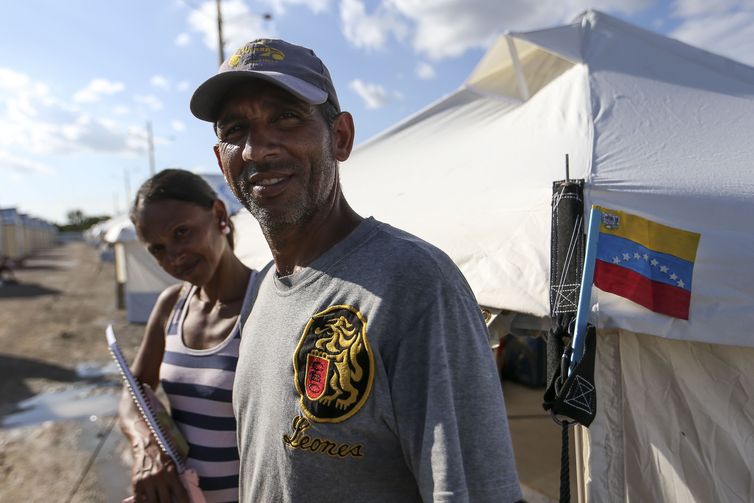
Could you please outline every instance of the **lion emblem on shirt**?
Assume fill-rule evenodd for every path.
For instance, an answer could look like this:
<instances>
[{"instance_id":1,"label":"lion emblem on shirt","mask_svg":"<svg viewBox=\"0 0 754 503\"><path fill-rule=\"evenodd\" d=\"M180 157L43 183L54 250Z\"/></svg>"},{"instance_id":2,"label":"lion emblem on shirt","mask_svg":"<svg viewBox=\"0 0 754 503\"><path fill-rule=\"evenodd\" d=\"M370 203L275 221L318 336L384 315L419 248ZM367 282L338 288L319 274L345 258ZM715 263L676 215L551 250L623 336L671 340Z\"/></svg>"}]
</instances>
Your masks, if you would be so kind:
<instances>
[{"instance_id":1,"label":"lion emblem on shirt","mask_svg":"<svg viewBox=\"0 0 754 503\"><path fill-rule=\"evenodd\" d=\"M374 375L374 363L372 351L367 338L367 321L356 307L345 305L334 305L312 316L305 327L294 356L294 371L297 390L301 398L300 405L306 417L315 422L339 423L351 417L365 404L370 393Z\"/></svg>"}]
</instances>

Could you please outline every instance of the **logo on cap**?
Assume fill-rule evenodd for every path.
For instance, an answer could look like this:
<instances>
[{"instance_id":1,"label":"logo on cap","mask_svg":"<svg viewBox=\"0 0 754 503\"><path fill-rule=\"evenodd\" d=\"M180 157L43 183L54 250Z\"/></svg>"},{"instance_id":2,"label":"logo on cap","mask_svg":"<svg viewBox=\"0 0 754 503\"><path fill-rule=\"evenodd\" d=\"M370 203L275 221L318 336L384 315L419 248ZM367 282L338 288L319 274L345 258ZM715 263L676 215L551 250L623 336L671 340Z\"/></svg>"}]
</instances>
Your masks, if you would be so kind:
<instances>
[{"instance_id":1,"label":"logo on cap","mask_svg":"<svg viewBox=\"0 0 754 503\"><path fill-rule=\"evenodd\" d=\"M269 46L262 42L258 41L246 45L238 49L228 61L228 65L232 68L237 67L244 57L244 63L253 66L259 63L283 61L286 55L278 49Z\"/></svg>"}]
</instances>

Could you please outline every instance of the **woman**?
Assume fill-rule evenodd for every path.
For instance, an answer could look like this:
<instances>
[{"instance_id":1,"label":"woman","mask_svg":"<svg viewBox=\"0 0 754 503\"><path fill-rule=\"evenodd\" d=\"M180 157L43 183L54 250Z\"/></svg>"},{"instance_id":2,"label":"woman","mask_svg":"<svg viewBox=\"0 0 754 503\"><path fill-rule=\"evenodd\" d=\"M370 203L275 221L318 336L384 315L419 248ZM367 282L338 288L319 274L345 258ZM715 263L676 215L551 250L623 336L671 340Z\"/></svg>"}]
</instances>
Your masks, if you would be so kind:
<instances>
[{"instance_id":1,"label":"woman","mask_svg":"<svg viewBox=\"0 0 754 503\"><path fill-rule=\"evenodd\" d=\"M160 172L144 183L138 191L131 214L138 236L163 269L183 283L166 288L159 297L147 323L145 335L132 367L135 377L155 390L160 383L168 398L173 419L189 445L187 465L198 473L201 487L208 503L238 501L238 457L235 421L231 405L231 393L240 339L240 319L248 315L255 272L243 265L233 253L233 231L226 209L213 190L200 176L183 170L171 169ZM134 458L132 481L135 500L165 503L189 501L171 463L167 462L129 397L124 396L120 408L122 429L132 445Z\"/></svg>"}]
</instances>

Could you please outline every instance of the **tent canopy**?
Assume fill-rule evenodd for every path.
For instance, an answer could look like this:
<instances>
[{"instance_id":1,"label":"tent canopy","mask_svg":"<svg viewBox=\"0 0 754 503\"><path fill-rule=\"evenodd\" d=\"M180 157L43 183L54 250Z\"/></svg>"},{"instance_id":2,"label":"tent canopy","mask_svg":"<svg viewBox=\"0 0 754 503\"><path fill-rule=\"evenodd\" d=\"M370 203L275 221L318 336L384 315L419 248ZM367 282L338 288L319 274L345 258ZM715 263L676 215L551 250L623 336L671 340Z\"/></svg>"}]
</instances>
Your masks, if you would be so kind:
<instances>
[{"instance_id":1,"label":"tent canopy","mask_svg":"<svg viewBox=\"0 0 754 503\"><path fill-rule=\"evenodd\" d=\"M570 155L570 177L584 179L586 203L623 210L665 224L702 234L694 266L690 316L688 322L653 313L629 301L595 289L601 329L597 360L598 414L588 433L587 474L589 501L648 500L751 501L753 460L750 447L752 407L746 371L754 350L754 218L754 177L751 166L754 155L754 69L636 27L591 10L564 27L504 35L494 44L458 90L358 147L340 170L344 194L355 210L411 232L445 250L463 271L482 305L546 318L549 314L550 215L552 181L565 178L564 157ZM238 254L249 264L260 268L271 256L255 221L244 211L236 219L239 230Z\"/></svg>"},{"instance_id":2,"label":"tent canopy","mask_svg":"<svg viewBox=\"0 0 754 503\"><path fill-rule=\"evenodd\" d=\"M504 35L488 52L460 89L360 146L340 169L345 195L356 210L416 234L446 251L464 272L482 305L544 317L549 314L550 206L552 181L565 178L564 155L570 155L570 177L586 179L586 203L621 209L668 225L702 233L694 271L690 321L679 320L656 314L626 300L601 291L597 295L601 325L672 338L751 346L754 341L749 335L754 322L754 221L745 217L754 211L754 180L750 167L754 152L754 69L724 58L638 28L596 11L587 11L569 25L545 30Z\"/></svg>"},{"instance_id":3,"label":"tent canopy","mask_svg":"<svg viewBox=\"0 0 754 503\"><path fill-rule=\"evenodd\" d=\"M570 178L585 178L587 208L593 204L627 211L664 224L702 234L695 265L690 317L687 322L656 314L621 298L596 291L600 325L673 338L749 346L754 343L750 334L754 319L754 220L746 217L754 212L754 179L750 168L754 152L754 68L636 27L596 11L587 11L567 26L501 36L458 90L359 146L340 169L344 193L355 210L404 229L442 248L460 266L482 305L544 317L549 314L550 210L552 181L565 178L565 153L570 155ZM271 256L254 219L243 211L236 220L239 231L238 254L250 265L261 268Z\"/></svg>"}]
</instances>

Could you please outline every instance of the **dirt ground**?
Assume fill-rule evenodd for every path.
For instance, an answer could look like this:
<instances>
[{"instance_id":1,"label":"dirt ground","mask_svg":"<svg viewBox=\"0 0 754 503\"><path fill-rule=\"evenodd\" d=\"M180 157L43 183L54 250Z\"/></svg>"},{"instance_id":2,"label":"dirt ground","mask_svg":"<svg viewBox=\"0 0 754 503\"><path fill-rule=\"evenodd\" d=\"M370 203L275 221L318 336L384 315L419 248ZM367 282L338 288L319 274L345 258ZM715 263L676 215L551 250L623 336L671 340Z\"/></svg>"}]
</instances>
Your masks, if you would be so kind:
<instances>
[{"instance_id":1,"label":"dirt ground","mask_svg":"<svg viewBox=\"0 0 754 503\"><path fill-rule=\"evenodd\" d=\"M16 273L18 283L0 285L0 421L19 409L19 402L41 394L64 390L90 389L89 394L104 393L108 396L117 394L118 376L85 378L76 369L85 363L94 367L112 362L105 341L104 330L108 323L113 323L126 356L132 359L144 327L127 324L123 311L116 308L115 272L112 263L101 263L96 250L82 242L74 242L35 254ZM117 501L127 495L128 473L125 446L117 426L107 435L113 420L112 415L93 415L79 420L49 421L18 427L0 427L0 502L31 502L68 501L84 503ZM87 471L87 466L100 442L104 442L92 467ZM75 493L78 481L86 473Z\"/></svg>"}]
</instances>

